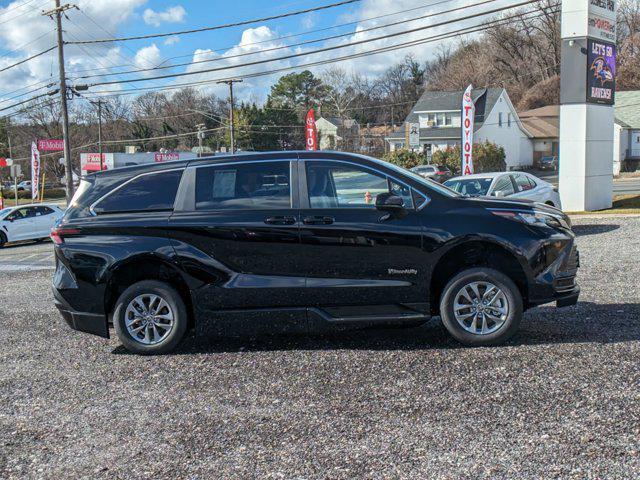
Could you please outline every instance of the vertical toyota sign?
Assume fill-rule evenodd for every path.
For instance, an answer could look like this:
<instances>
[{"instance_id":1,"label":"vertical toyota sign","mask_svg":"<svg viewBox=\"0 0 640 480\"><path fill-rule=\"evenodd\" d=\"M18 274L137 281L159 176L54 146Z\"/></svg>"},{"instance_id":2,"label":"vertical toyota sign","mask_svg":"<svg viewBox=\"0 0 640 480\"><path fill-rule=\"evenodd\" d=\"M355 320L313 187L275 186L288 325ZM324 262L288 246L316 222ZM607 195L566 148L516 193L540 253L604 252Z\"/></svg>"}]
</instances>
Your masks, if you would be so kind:
<instances>
[{"instance_id":1,"label":"vertical toyota sign","mask_svg":"<svg viewBox=\"0 0 640 480\"><path fill-rule=\"evenodd\" d=\"M32 177L31 181L32 189L32 199L36 199L38 197L41 166L40 154L35 141L31 145L31 173Z\"/></svg>"},{"instance_id":2,"label":"vertical toyota sign","mask_svg":"<svg viewBox=\"0 0 640 480\"><path fill-rule=\"evenodd\" d=\"M316 126L315 122L314 109L310 109L307 114L305 125L306 150L318 150L317 141L317 133Z\"/></svg>"},{"instance_id":3,"label":"vertical toyota sign","mask_svg":"<svg viewBox=\"0 0 640 480\"><path fill-rule=\"evenodd\" d=\"M463 94L462 107L462 120L461 124L462 138L461 159L462 165L461 169L462 175L470 175L474 173L473 158L473 141L474 127L475 105L472 96L472 85L469 85Z\"/></svg>"}]
</instances>

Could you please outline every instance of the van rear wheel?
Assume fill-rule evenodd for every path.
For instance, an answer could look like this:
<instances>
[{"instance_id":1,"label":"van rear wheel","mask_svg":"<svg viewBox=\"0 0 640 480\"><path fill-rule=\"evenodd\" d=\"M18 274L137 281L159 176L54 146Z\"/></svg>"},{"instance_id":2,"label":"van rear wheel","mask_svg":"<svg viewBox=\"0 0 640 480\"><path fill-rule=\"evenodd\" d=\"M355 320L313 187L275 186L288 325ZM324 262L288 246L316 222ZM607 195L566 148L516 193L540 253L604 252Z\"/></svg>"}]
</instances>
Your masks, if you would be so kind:
<instances>
[{"instance_id":1,"label":"van rear wheel","mask_svg":"<svg viewBox=\"0 0 640 480\"><path fill-rule=\"evenodd\" d=\"M443 324L454 338L465 345L476 346L501 345L514 335L518 329L523 315L523 303L520 291L511 279L497 270L482 267L465 270L449 281L441 296L440 311Z\"/></svg>"},{"instance_id":2,"label":"van rear wheel","mask_svg":"<svg viewBox=\"0 0 640 480\"><path fill-rule=\"evenodd\" d=\"M116 333L125 348L134 353L146 355L152 355L168 353L176 347L182 339L187 329L188 320L186 307L178 292L168 285L162 282L149 280L136 283L123 292L116 303L113 320Z\"/></svg>"}]
</instances>

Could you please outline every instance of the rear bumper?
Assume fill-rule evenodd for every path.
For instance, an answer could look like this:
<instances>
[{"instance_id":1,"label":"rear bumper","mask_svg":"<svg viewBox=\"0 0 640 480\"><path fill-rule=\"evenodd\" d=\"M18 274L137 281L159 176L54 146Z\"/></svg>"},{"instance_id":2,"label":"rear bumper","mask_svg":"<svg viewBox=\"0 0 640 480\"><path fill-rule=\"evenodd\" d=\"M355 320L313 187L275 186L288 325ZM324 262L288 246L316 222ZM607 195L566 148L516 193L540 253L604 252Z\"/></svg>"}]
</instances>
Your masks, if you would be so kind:
<instances>
[{"instance_id":1,"label":"rear bumper","mask_svg":"<svg viewBox=\"0 0 640 480\"><path fill-rule=\"evenodd\" d=\"M99 336L105 338L110 338L109 334L108 321L106 316L102 315L76 311L69 305L57 289L53 287L54 301L56 307L69 327L75 330Z\"/></svg>"}]
</instances>

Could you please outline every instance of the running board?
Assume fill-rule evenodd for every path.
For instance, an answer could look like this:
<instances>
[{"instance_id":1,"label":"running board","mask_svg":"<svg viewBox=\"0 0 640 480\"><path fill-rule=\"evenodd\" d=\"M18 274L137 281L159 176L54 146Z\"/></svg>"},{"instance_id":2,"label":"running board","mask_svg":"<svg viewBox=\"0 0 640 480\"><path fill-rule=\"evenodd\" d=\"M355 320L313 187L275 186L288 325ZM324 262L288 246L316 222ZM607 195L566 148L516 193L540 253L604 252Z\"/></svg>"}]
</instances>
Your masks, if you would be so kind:
<instances>
[{"instance_id":1,"label":"running board","mask_svg":"<svg viewBox=\"0 0 640 480\"><path fill-rule=\"evenodd\" d=\"M373 315L369 316L365 315L351 316L333 316L324 310L317 308L309 308L308 313L315 314L327 322L332 323L338 323L342 324L349 323L387 323L391 322L396 323L401 322L405 322L409 323L426 321L430 320L430 316L419 312L389 314L381 315Z\"/></svg>"}]
</instances>

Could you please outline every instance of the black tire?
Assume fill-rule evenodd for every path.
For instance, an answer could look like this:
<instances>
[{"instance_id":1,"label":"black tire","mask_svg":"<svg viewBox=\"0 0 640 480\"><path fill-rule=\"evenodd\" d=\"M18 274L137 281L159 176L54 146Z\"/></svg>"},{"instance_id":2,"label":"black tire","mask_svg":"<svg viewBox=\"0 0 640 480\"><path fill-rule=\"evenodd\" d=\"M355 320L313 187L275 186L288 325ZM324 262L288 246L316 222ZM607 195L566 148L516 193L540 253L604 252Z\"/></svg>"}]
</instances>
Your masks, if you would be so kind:
<instances>
[{"instance_id":1,"label":"black tire","mask_svg":"<svg viewBox=\"0 0 640 480\"><path fill-rule=\"evenodd\" d=\"M549 201L548 201L546 202L545 203L545 204L551 206L551 207L555 207L555 204L553 202Z\"/></svg>"},{"instance_id":2,"label":"black tire","mask_svg":"<svg viewBox=\"0 0 640 480\"><path fill-rule=\"evenodd\" d=\"M153 280L139 282L126 289L117 301L114 310L113 321L115 331L124 347L131 352L144 355L156 355L169 353L177 346L184 337L188 324L188 315L184 302L178 292L165 283ZM174 317L173 329L162 340L154 344L145 344L133 337L126 328L125 317L127 307L136 297L147 294L157 295L167 302L173 313Z\"/></svg>"},{"instance_id":3,"label":"black tire","mask_svg":"<svg viewBox=\"0 0 640 480\"><path fill-rule=\"evenodd\" d=\"M2 248L7 242L7 238L5 234L1 232L0 233L0 248Z\"/></svg>"},{"instance_id":4,"label":"black tire","mask_svg":"<svg viewBox=\"0 0 640 480\"><path fill-rule=\"evenodd\" d=\"M523 314L523 303L521 293L513 281L506 275L494 269L480 267L466 270L458 274L448 282L442 294L440 304L440 311L443 324L452 336L461 343L470 346L488 346L502 344L511 338L518 330ZM460 325L454 314L454 304L457 293L466 285L477 281L491 283L499 288L505 295L508 307L508 312L503 324L495 331L491 333L481 334L468 331Z\"/></svg>"}]
</instances>

